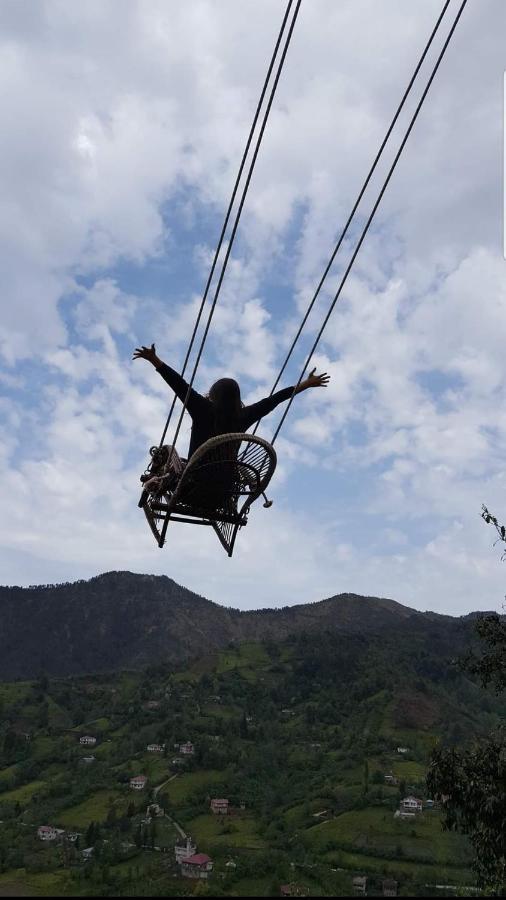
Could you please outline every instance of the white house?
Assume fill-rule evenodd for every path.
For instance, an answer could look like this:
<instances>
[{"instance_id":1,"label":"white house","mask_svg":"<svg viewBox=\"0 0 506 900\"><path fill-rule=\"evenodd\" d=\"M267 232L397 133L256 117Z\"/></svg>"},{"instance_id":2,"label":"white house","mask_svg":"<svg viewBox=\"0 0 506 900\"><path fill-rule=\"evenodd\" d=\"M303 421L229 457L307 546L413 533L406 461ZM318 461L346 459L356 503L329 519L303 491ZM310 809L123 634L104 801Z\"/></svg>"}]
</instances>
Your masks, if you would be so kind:
<instances>
[{"instance_id":1,"label":"white house","mask_svg":"<svg viewBox=\"0 0 506 900\"><path fill-rule=\"evenodd\" d=\"M196 854L197 846L190 836L187 836L186 840L176 842L174 849L176 862L180 866L184 860L190 858Z\"/></svg>"},{"instance_id":2,"label":"white house","mask_svg":"<svg viewBox=\"0 0 506 900\"><path fill-rule=\"evenodd\" d=\"M402 800L400 805L402 810L406 812L422 812L422 801L412 796L408 796Z\"/></svg>"},{"instance_id":3,"label":"white house","mask_svg":"<svg viewBox=\"0 0 506 900\"><path fill-rule=\"evenodd\" d=\"M165 746L165 744L162 745L154 743L150 743L152 744L148 744L146 748L148 752L163 753Z\"/></svg>"},{"instance_id":4,"label":"white house","mask_svg":"<svg viewBox=\"0 0 506 900\"><path fill-rule=\"evenodd\" d=\"M409 748L407 747L397 747L397 753L401 754L405 754L409 752Z\"/></svg>"},{"instance_id":5,"label":"white house","mask_svg":"<svg viewBox=\"0 0 506 900\"><path fill-rule=\"evenodd\" d=\"M194 747L193 743L189 742L187 742L179 745L179 752L184 755L193 755L194 753Z\"/></svg>"},{"instance_id":6,"label":"white house","mask_svg":"<svg viewBox=\"0 0 506 900\"><path fill-rule=\"evenodd\" d=\"M58 832L56 828L52 826L47 825L43 825L38 827L37 831L37 835L40 840L45 841L51 841L56 840Z\"/></svg>"},{"instance_id":7,"label":"white house","mask_svg":"<svg viewBox=\"0 0 506 900\"><path fill-rule=\"evenodd\" d=\"M91 764L96 761L96 757L92 755L88 756L86 756L81 758L81 762L85 764Z\"/></svg>"},{"instance_id":8,"label":"white house","mask_svg":"<svg viewBox=\"0 0 506 900\"><path fill-rule=\"evenodd\" d=\"M97 742L97 738L93 736L87 735L85 735L80 737L80 743L81 745L85 745L94 746Z\"/></svg>"},{"instance_id":9,"label":"white house","mask_svg":"<svg viewBox=\"0 0 506 900\"><path fill-rule=\"evenodd\" d=\"M131 788L135 790L143 790L146 786L148 780L146 776L141 775L131 778L129 783Z\"/></svg>"},{"instance_id":10,"label":"white house","mask_svg":"<svg viewBox=\"0 0 506 900\"><path fill-rule=\"evenodd\" d=\"M196 879L207 879L209 874L213 868L213 863L210 857L205 854L197 854L183 860L181 864L181 874L185 877Z\"/></svg>"}]
</instances>

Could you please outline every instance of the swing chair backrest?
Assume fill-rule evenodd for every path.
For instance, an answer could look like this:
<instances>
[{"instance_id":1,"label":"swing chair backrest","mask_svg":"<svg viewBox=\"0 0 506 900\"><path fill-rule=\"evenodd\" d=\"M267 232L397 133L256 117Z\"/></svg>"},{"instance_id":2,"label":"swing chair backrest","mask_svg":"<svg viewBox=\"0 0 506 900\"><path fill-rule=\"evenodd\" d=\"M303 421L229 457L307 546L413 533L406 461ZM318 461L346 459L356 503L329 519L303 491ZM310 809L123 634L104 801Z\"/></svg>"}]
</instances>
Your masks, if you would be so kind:
<instances>
[{"instance_id":1,"label":"swing chair backrest","mask_svg":"<svg viewBox=\"0 0 506 900\"><path fill-rule=\"evenodd\" d=\"M238 499L243 498L248 507L266 488L274 471L276 463L276 453L270 444L261 438L242 433L229 433L210 439L197 449L188 462L175 494L174 502L215 511L231 512L237 510Z\"/></svg>"}]
</instances>

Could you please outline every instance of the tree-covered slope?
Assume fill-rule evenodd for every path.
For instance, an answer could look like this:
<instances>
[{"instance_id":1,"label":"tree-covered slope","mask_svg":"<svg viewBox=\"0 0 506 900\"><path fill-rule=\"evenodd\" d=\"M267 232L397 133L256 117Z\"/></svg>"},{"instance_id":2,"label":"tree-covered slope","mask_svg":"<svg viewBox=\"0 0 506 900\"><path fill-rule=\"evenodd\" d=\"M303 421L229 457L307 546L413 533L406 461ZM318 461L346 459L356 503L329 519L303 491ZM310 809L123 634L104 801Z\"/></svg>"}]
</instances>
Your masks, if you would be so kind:
<instances>
[{"instance_id":1,"label":"tree-covered slope","mask_svg":"<svg viewBox=\"0 0 506 900\"><path fill-rule=\"evenodd\" d=\"M199 851L213 856L215 867L208 893L212 896L279 896L280 884L294 882L315 896L349 896L354 875L367 874L370 893L381 893L382 878L394 877L403 895L432 894L427 885L473 885L469 846L465 838L442 833L439 810L427 807L410 822L393 815L408 792L427 802L425 771L434 745L461 743L495 725L501 705L450 663L457 645L445 620L420 617L406 633L404 620L376 634L340 632L332 628L294 635L281 641L246 642L201 656L188 666L152 665L142 671L0 684L2 711L0 734L0 891L74 894L182 896L193 893L194 885L181 878L173 857L174 821L197 841ZM78 849L42 845L35 835L36 826L47 823L81 833ZM235 813L225 820L210 813L211 797L228 798ZM146 822L146 807L155 790L166 816ZM129 789L129 777L146 774L149 786L139 795ZM91 749L79 745L82 733L97 737L97 745ZM195 755L181 756L179 744L191 740ZM84 862L79 850L94 846L95 860ZM152 742L166 746L161 754L146 752ZM83 755L94 755L92 764L82 763Z\"/></svg>"},{"instance_id":2,"label":"tree-covered slope","mask_svg":"<svg viewBox=\"0 0 506 900\"><path fill-rule=\"evenodd\" d=\"M215 604L178 585L168 577L137 575L126 572L111 572L90 580L61 585L28 588L0 587L0 679L35 678L43 671L55 676L141 667L154 662L182 662L242 640L281 640L295 633L318 633L326 629L348 634L373 635L398 629L408 643L412 633L448 643L459 642L467 629L465 623L448 617L419 613L391 600L344 594L318 602L279 609L242 612Z\"/></svg>"}]
</instances>

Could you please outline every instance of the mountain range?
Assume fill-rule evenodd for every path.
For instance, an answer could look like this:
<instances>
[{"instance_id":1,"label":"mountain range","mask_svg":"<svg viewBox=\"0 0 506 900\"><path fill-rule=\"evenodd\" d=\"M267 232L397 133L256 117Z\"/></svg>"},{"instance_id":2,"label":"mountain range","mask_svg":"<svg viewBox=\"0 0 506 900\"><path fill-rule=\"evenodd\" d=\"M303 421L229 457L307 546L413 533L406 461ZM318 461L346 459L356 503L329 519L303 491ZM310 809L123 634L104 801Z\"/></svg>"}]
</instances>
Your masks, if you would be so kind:
<instances>
[{"instance_id":1,"label":"mountain range","mask_svg":"<svg viewBox=\"0 0 506 900\"><path fill-rule=\"evenodd\" d=\"M345 593L317 602L276 609L241 611L214 603L177 584L170 577L134 574L129 572L109 572L86 581L31 587L0 587L0 680L35 678L43 672L53 676L75 675L137 668L163 662L177 665L243 641L267 640L280 641L291 635L322 632L369 637L397 633L401 644L420 639L433 649L440 643L442 652L449 653L465 643L470 633L473 615L457 618L429 612L421 613L392 600Z\"/></svg>"}]
</instances>

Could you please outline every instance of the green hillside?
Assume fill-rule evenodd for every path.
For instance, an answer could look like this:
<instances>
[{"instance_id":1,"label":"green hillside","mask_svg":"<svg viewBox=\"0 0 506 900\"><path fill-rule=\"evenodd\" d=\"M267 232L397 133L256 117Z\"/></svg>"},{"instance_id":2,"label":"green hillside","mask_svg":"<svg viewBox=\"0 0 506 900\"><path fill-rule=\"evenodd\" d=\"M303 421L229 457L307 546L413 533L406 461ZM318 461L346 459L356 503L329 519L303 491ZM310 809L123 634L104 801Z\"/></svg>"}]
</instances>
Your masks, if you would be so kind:
<instances>
[{"instance_id":1,"label":"green hillside","mask_svg":"<svg viewBox=\"0 0 506 900\"><path fill-rule=\"evenodd\" d=\"M442 832L438 809L426 807L425 771L430 750L438 743L462 743L496 724L500 704L451 665L452 635L413 630L401 641L394 628L375 636L301 633L285 640L232 645L181 670L161 664L142 671L1 685L2 721L0 735L0 896L24 895L141 896L181 896L194 894L196 881L182 877L172 849L182 830L193 837L200 853L211 855L215 867L208 882L199 882L197 892L217 896L278 896L283 883L301 896L347 896L353 893L352 878L366 874L368 895L381 895L383 879L394 878L401 896L436 895L459 892L473 885L470 848L464 837ZM411 793L424 802L423 811L407 819L395 815L401 800ZM48 824L67 832L55 841L41 842L35 829ZM214 815L209 807L212 797L229 799L230 815ZM149 778L145 789L131 790L129 779L140 774ZM165 813L148 821L147 808L155 800ZM78 741L83 734L97 738L96 746L83 746ZM147 744L166 745L162 752L147 752ZM181 753L181 744L191 741L194 754ZM82 850L92 848L91 859L84 860ZM80 833L76 841L69 840L68 832Z\"/></svg>"}]
</instances>

